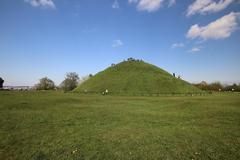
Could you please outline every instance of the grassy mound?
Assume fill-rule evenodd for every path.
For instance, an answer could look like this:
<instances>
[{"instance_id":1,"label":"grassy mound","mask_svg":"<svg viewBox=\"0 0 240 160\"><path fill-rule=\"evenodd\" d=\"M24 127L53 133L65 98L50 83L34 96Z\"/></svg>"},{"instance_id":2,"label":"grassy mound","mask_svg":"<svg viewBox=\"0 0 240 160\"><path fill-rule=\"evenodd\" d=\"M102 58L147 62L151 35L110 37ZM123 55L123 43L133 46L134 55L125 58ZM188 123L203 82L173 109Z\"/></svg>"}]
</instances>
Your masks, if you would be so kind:
<instances>
[{"instance_id":1,"label":"grassy mound","mask_svg":"<svg viewBox=\"0 0 240 160\"><path fill-rule=\"evenodd\" d=\"M74 91L75 92L100 93L107 89L110 94L121 94L128 95L137 94L170 94L174 93L178 94L191 93L198 93L202 91L187 82L180 79L174 77L167 72L153 65L146 63L142 61L125 61L118 64L108 68L105 70L98 73L97 74L78 86Z\"/></svg>"}]
</instances>

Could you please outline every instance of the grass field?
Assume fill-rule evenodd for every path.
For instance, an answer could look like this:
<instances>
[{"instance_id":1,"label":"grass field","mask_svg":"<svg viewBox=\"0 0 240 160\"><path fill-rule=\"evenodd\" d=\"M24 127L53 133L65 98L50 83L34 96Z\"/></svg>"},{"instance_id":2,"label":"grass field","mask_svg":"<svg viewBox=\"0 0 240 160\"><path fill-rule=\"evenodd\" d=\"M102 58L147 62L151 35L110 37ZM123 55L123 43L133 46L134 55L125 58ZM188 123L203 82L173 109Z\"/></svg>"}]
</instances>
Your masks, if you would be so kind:
<instances>
[{"instance_id":1,"label":"grass field","mask_svg":"<svg viewBox=\"0 0 240 160\"><path fill-rule=\"evenodd\" d=\"M0 94L0 160L7 160L15 159L24 160L47 160L54 159L59 160L74 159L78 160L85 159L104 159L108 160L115 159L140 159L144 160L151 159L191 159L197 159L236 160L240 159L240 94L217 94L205 96L181 97L133 97L80 95L72 93L48 92L9 92L2 91Z\"/></svg>"}]
</instances>

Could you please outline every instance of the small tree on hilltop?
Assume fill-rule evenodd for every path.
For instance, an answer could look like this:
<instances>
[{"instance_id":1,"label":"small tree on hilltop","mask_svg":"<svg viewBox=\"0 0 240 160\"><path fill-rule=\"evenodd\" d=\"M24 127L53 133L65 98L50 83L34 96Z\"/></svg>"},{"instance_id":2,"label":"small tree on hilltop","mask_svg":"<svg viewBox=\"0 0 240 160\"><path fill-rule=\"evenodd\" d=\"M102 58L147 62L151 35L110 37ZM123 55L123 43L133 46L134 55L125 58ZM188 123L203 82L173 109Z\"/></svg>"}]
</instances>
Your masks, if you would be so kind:
<instances>
[{"instance_id":1,"label":"small tree on hilltop","mask_svg":"<svg viewBox=\"0 0 240 160\"><path fill-rule=\"evenodd\" d=\"M77 73L75 72L69 72L71 73L67 73L64 81L61 83L60 87L65 91L70 91L76 88L78 84L79 80L79 77Z\"/></svg>"},{"instance_id":2,"label":"small tree on hilltop","mask_svg":"<svg viewBox=\"0 0 240 160\"><path fill-rule=\"evenodd\" d=\"M53 81L47 77L42 78L40 79L38 84L36 84L36 89L39 90L51 90L55 89L55 85Z\"/></svg>"}]
</instances>

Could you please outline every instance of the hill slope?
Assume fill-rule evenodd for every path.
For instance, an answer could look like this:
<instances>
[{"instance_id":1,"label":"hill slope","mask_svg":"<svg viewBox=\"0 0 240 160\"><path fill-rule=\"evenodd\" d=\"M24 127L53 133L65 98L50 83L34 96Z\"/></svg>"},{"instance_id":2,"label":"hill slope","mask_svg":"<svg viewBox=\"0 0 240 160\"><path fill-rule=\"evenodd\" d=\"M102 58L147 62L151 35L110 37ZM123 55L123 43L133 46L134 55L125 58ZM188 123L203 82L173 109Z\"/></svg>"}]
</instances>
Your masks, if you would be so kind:
<instances>
[{"instance_id":1,"label":"hill slope","mask_svg":"<svg viewBox=\"0 0 240 160\"><path fill-rule=\"evenodd\" d=\"M105 70L98 73L81 84L73 92L85 92L83 91L100 93L108 89L109 93L116 94L139 94L170 93L190 93L201 92L200 90L185 81L176 78L167 72L153 65L146 63L142 61L124 61L114 66L110 67Z\"/></svg>"}]
</instances>

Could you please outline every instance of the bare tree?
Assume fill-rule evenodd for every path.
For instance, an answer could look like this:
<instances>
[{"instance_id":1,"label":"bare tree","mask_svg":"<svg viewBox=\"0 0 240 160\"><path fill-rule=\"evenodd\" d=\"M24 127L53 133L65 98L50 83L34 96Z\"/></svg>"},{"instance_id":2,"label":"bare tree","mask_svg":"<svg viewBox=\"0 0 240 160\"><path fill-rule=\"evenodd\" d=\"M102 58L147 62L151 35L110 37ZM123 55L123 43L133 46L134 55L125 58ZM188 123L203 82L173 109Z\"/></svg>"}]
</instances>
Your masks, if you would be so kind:
<instances>
[{"instance_id":1,"label":"bare tree","mask_svg":"<svg viewBox=\"0 0 240 160\"><path fill-rule=\"evenodd\" d=\"M79 80L79 77L77 73L75 72L70 72L66 74L65 80L61 83L60 88L61 88L65 91L70 91L76 88L78 84Z\"/></svg>"},{"instance_id":2,"label":"bare tree","mask_svg":"<svg viewBox=\"0 0 240 160\"><path fill-rule=\"evenodd\" d=\"M35 85L37 90L51 90L55 89L55 85L53 81L47 77L42 78L40 79L38 84Z\"/></svg>"}]
</instances>

